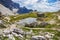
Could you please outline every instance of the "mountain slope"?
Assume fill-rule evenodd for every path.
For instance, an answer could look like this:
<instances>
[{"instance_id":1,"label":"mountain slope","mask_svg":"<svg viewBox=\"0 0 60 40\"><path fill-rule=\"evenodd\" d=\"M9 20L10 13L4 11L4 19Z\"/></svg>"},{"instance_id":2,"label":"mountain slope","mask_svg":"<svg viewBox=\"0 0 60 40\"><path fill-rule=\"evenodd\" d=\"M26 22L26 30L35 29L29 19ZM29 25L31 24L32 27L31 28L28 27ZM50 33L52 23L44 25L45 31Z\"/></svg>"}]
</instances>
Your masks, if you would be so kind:
<instances>
[{"instance_id":1,"label":"mountain slope","mask_svg":"<svg viewBox=\"0 0 60 40\"><path fill-rule=\"evenodd\" d=\"M2 14L3 15L14 15L14 13L12 11L1 4L0 5L0 11Z\"/></svg>"}]
</instances>

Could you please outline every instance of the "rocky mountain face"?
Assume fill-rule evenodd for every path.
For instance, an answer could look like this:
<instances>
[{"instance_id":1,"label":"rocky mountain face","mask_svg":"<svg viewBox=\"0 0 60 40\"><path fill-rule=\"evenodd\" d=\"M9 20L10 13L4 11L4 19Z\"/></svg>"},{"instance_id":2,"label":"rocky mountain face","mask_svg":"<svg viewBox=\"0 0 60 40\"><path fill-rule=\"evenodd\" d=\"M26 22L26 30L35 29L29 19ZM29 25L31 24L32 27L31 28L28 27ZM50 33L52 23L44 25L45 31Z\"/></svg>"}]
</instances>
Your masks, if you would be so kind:
<instances>
[{"instance_id":1,"label":"rocky mountain face","mask_svg":"<svg viewBox=\"0 0 60 40\"><path fill-rule=\"evenodd\" d=\"M1 4L10 9L10 10L17 9L18 9L18 13L27 13L33 11L32 9L28 9L25 7L20 7L20 5L19 4L14 2L11 0L0 0L0 4Z\"/></svg>"},{"instance_id":2,"label":"rocky mountain face","mask_svg":"<svg viewBox=\"0 0 60 40\"><path fill-rule=\"evenodd\" d=\"M1 4L0 5L0 13L2 13L2 15L14 15L14 13L12 11Z\"/></svg>"},{"instance_id":3,"label":"rocky mountain face","mask_svg":"<svg viewBox=\"0 0 60 40\"><path fill-rule=\"evenodd\" d=\"M1 4L10 9L12 9L13 3L11 0L0 0L0 4Z\"/></svg>"}]
</instances>

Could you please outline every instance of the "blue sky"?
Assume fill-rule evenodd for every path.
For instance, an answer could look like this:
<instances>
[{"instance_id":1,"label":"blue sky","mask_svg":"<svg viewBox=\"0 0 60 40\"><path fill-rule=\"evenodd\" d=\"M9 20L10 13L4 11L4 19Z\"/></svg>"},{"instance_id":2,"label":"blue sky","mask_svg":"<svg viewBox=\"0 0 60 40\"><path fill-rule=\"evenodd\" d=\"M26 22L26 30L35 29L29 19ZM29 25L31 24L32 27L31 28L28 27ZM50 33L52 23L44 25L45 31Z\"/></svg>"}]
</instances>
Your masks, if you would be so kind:
<instances>
[{"instance_id":1,"label":"blue sky","mask_svg":"<svg viewBox=\"0 0 60 40\"><path fill-rule=\"evenodd\" d=\"M11 0L13 1L20 4L21 7L24 7L25 5L26 8L35 10L45 12L51 12L60 10L60 1L58 0Z\"/></svg>"}]
</instances>

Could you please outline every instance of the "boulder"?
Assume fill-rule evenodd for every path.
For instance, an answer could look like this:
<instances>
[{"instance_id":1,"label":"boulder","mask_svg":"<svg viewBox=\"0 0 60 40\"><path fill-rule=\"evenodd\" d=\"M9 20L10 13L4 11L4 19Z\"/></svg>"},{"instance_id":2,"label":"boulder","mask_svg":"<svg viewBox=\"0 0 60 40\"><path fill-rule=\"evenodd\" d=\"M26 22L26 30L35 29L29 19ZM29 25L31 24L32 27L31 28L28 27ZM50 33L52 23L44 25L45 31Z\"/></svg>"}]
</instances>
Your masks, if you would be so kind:
<instances>
[{"instance_id":1,"label":"boulder","mask_svg":"<svg viewBox=\"0 0 60 40\"><path fill-rule=\"evenodd\" d=\"M45 40L47 39L43 36L32 36L31 40Z\"/></svg>"},{"instance_id":2,"label":"boulder","mask_svg":"<svg viewBox=\"0 0 60 40\"><path fill-rule=\"evenodd\" d=\"M29 24L33 25L31 24L36 24L37 21L36 18L30 18L32 17L24 19L23 19L18 22L17 23L17 24L25 26L26 24L30 25Z\"/></svg>"},{"instance_id":3,"label":"boulder","mask_svg":"<svg viewBox=\"0 0 60 40\"><path fill-rule=\"evenodd\" d=\"M46 22L42 22L41 24L40 22L40 26L44 27L50 24Z\"/></svg>"}]
</instances>

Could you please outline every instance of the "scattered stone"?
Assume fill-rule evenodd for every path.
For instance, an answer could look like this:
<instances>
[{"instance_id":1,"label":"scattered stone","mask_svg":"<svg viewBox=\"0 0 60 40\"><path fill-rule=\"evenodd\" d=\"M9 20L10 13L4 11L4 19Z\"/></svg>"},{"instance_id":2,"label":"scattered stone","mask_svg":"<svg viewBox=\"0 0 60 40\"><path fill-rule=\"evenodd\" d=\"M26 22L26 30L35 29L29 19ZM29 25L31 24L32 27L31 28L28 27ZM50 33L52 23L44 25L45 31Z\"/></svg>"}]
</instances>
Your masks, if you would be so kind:
<instances>
[{"instance_id":1,"label":"scattered stone","mask_svg":"<svg viewBox=\"0 0 60 40\"><path fill-rule=\"evenodd\" d=\"M9 40L15 40L15 37L14 36L18 37L23 38L24 32L24 31L18 28L12 28L12 30L8 28L6 29L4 29L0 34L0 35L4 37L8 37ZM23 34L23 35L22 36L22 34Z\"/></svg>"}]
</instances>

